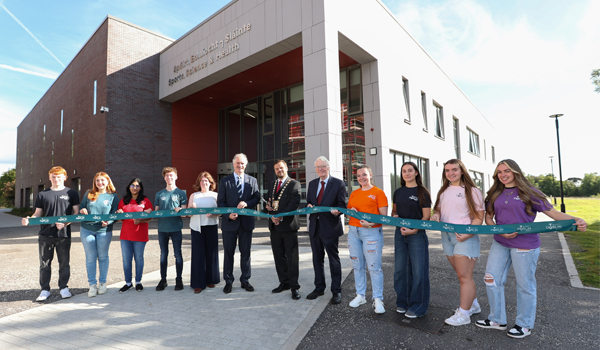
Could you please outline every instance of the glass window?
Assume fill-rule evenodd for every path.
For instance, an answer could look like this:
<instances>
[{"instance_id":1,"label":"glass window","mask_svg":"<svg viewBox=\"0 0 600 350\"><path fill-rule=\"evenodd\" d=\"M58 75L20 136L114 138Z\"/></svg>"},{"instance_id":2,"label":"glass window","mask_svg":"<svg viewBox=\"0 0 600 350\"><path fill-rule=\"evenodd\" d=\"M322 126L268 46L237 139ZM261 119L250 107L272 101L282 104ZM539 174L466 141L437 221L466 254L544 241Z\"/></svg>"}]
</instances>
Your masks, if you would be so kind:
<instances>
[{"instance_id":1,"label":"glass window","mask_svg":"<svg viewBox=\"0 0 600 350\"><path fill-rule=\"evenodd\" d=\"M226 140L226 162L231 162L234 155L241 152L241 131L240 118L241 110L240 105L238 105L227 109L225 113L227 131Z\"/></svg>"},{"instance_id":2,"label":"glass window","mask_svg":"<svg viewBox=\"0 0 600 350\"><path fill-rule=\"evenodd\" d=\"M390 151L390 155L393 157L394 165L392 172L390 175L391 180L392 194L395 190L401 186L401 168L404 163L411 161L417 165L420 173L423 184L426 188L429 188L429 175L428 160L423 158L402 153L394 151Z\"/></svg>"},{"instance_id":3,"label":"glass window","mask_svg":"<svg viewBox=\"0 0 600 350\"><path fill-rule=\"evenodd\" d=\"M493 163L497 162L495 160L495 151L494 146L491 146L492 161Z\"/></svg>"},{"instance_id":4,"label":"glass window","mask_svg":"<svg viewBox=\"0 0 600 350\"><path fill-rule=\"evenodd\" d=\"M421 92L422 113L424 124L424 130L427 131L428 129L427 117L426 98L426 94L423 92Z\"/></svg>"},{"instance_id":5,"label":"glass window","mask_svg":"<svg viewBox=\"0 0 600 350\"><path fill-rule=\"evenodd\" d=\"M471 177L475 184L481 191L483 193L485 193L484 188L483 174L482 173L470 170L469 172Z\"/></svg>"},{"instance_id":6,"label":"glass window","mask_svg":"<svg viewBox=\"0 0 600 350\"><path fill-rule=\"evenodd\" d=\"M63 119L64 121L63 116L64 118L63 110L61 110L61 114L60 127L60 132L62 136L63 130Z\"/></svg>"},{"instance_id":7,"label":"glass window","mask_svg":"<svg viewBox=\"0 0 600 350\"><path fill-rule=\"evenodd\" d=\"M258 131L258 104L256 100L254 100L242 105L243 110L242 125L243 145L242 152L246 154L249 162L254 162L258 160L258 147L257 143Z\"/></svg>"},{"instance_id":8,"label":"glass window","mask_svg":"<svg viewBox=\"0 0 600 350\"><path fill-rule=\"evenodd\" d=\"M74 131L72 128L72 132L71 147L71 156L73 159L74 153Z\"/></svg>"},{"instance_id":9,"label":"glass window","mask_svg":"<svg viewBox=\"0 0 600 350\"><path fill-rule=\"evenodd\" d=\"M46 130L46 125L44 125L43 130L43 146L45 147Z\"/></svg>"},{"instance_id":10,"label":"glass window","mask_svg":"<svg viewBox=\"0 0 600 350\"><path fill-rule=\"evenodd\" d=\"M362 100L361 95L362 91L361 76L361 71L360 67L356 68L357 69L350 70L349 75L350 84L348 91L349 95L348 110L348 114L358 113L362 112Z\"/></svg>"},{"instance_id":11,"label":"glass window","mask_svg":"<svg viewBox=\"0 0 600 350\"><path fill-rule=\"evenodd\" d=\"M403 81L403 95L405 104L406 112L406 116L405 121L409 122L410 124L411 118L410 113L409 94L409 84L407 79L403 77L402 79Z\"/></svg>"},{"instance_id":12,"label":"glass window","mask_svg":"<svg viewBox=\"0 0 600 350\"><path fill-rule=\"evenodd\" d=\"M443 113L443 107L434 102L433 101L434 108L435 106L436 112L435 135L441 138L445 138L444 132Z\"/></svg>"},{"instance_id":13,"label":"glass window","mask_svg":"<svg viewBox=\"0 0 600 350\"><path fill-rule=\"evenodd\" d=\"M454 143L455 155L456 159L460 159L460 150L459 127L459 123L458 119L454 117L453 120L453 125Z\"/></svg>"},{"instance_id":14,"label":"glass window","mask_svg":"<svg viewBox=\"0 0 600 350\"><path fill-rule=\"evenodd\" d=\"M468 128L469 136L469 152L475 155L480 156L479 142L479 138L478 134L469 129Z\"/></svg>"},{"instance_id":15,"label":"glass window","mask_svg":"<svg viewBox=\"0 0 600 350\"><path fill-rule=\"evenodd\" d=\"M94 88L93 105L93 115L96 115L97 105L97 81L94 81Z\"/></svg>"}]
</instances>

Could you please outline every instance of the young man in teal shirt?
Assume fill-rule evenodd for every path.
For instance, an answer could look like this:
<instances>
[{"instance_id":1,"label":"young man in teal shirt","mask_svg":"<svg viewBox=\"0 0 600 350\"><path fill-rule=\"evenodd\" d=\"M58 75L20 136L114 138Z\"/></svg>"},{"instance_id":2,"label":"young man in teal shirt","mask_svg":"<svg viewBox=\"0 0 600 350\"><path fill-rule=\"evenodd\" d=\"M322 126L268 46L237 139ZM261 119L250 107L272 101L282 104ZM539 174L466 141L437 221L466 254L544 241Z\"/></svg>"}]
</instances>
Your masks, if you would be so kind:
<instances>
[{"instance_id":1,"label":"young man in teal shirt","mask_svg":"<svg viewBox=\"0 0 600 350\"><path fill-rule=\"evenodd\" d=\"M158 218L158 239L161 252L160 265L161 279L156 288L157 291L163 291L167 285L168 248L169 239L171 238L176 262L176 271L177 275L176 279L175 290L178 291L183 289L182 275L183 265L183 260L181 248L182 244L182 232L183 222L181 216L175 217ZM187 207L187 201L186 192L176 187L177 173L177 169L173 167L166 167L161 171L166 183L166 188L158 192L155 197L155 211L162 210L175 210L176 212Z\"/></svg>"}]
</instances>

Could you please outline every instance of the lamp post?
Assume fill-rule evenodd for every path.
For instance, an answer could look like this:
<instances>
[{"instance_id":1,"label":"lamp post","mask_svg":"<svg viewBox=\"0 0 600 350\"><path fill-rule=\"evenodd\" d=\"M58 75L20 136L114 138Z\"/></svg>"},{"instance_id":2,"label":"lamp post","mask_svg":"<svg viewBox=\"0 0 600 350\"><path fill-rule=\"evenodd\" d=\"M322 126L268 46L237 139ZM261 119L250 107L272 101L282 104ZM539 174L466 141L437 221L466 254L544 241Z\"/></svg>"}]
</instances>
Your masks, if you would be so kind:
<instances>
[{"instance_id":1,"label":"lamp post","mask_svg":"<svg viewBox=\"0 0 600 350\"><path fill-rule=\"evenodd\" d=\"M552 196L554 199L554 205L558 204L557 203L555 191L555 187L556 183L553 170L553 160L554 156L549 156L549 157L551 161L551 167L553 183L552 190Z\"/></svg>"},{"instance_id":2,"label":"lamp post","mask_svg":"<svg viewBox=\"0 0 600 350\"><path fill-rule=\"evenodd\" d=\"M558 152L559 168L560 185L561 203L561 212L566 213L566 211L564 201L562 172L561 155L560 148L559 127L559 123L558 118L564 115L565 114L555 114L550 116L550 118L554 118L556 127L557 137Z\"/></svg>"}]
</instances>

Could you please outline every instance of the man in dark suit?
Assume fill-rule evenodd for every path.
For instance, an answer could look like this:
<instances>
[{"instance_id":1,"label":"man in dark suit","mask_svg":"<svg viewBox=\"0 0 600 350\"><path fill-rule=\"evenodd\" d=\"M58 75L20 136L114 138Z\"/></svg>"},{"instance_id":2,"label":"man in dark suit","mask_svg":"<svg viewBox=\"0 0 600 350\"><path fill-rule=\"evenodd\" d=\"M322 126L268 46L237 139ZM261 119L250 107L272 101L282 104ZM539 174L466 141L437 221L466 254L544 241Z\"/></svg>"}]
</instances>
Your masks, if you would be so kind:
<instances>
[{"instance_id":1,"label":"man in dark suit","mask_svg":"<svg viewBox=\"0 0 600 350\"><path fill-rule=\"evenodd\" d=\"M340 216L341 214L337 209L330 212L311 214L309 218L309 233L313 257L313 264L315 275L315 290L308 295L306 299L314 299L323 295L326 285L325 280L324 263L325 251L329 259L331 279L332 304L341 304L341 265L338 251L339 237L343 235L343 227ZM319 178L312 180L309 184L307 192L307 207L318 206L346 208L346 189L344 183L339 179L330 176L330 170L329 161L323 156L319 156L314 164Z\"/></svg>"},{"instance_id":2,"label":"man in dark suit","mask_svg":"<svg viewBox=\"0 0 600 350\"><path fill-rule=\"evenodd\" d=\"M300 287L298 282L299 270L298 236L299 222L298 215L294 216L286 216L278 218L273 218L269 221L270 239L277 273L280 285L271 291L277 293L291 289L293 300L299 300L301 297L298 291ZM268 202L266 208L269 214L275 214L297 210L301 200L301 183L288 177L287 170L288 172L287 163L283 160L279 160L274 164L274 168L277 179L269 185L267 194Z\"/></svg>"},{"instance_id":3,"label":"man in dark suit","mask_svg":"<svg viewBox=\"0 0 600 350\"><path fill-rule=\"evenodd\" d=\"M234 257L236 246L236 242L239 238L239 247L241 258L241 266L242 274L240 278L241 287L247 291L251 292L255 289L249 282L251 275L250 256L252 237L252 232L255 226L254 217L250 216L240 216L236 213L232 213L228 215L223 215L221 225L224 250L223 277L226 283L223 292L229 294L232 290L232 284L234 280L233 271ZM235 155L233 159L234 174L228 176L221 179L218 191L217 203L219 207L230 207L254 209L260 200L257 179L244 173L248 161L246 156L242 153Z\"/></svg>"}]
</instances>

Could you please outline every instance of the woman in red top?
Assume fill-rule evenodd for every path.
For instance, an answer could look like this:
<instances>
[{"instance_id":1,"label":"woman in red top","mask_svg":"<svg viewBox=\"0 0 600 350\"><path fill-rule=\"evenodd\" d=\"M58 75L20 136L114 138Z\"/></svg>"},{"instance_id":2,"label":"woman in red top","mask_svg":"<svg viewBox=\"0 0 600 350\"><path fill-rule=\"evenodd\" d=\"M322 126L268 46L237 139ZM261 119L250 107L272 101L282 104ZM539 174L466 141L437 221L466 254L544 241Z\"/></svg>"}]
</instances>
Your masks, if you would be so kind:
<instances>
[{"instance_id":1,"label":"woman in red top","mask_svg":"<svg viewBox=\"0 0 600 350\"><path fill-rule=\"evenodd\" d=\"M357 296L350 302L349 307L357 307L366 303L366 270L368 266L373 292L373 307L375 312L380 314L385 312L383 301L383 273L381 268L382 264L383 233L381 224L375 224L366 220L359 220L355 218L350 218L348 240L349 253L353 263L356 290ZM358 212L381 215L387 215L388 199L383 191L373 185L371 167L362 164L357 170L357 178L361 188L352 192L347 207Z\"/></svg>"},{"instance_id":2,"label":"woman in red top","mask_svg":"<svg viewBox=\"0 0 600 350\"><path fill-rule=\"evenodd\" d=\"M126 284L119 290L120 294L132 289L132 258L135 257L136 271L136 283L135 290L141 292L143 288L141 281L143 273L145 244L149 241L148 232L148 222L152 219L127 219L123 221L120 236L123 261L123 266ZM148 198L144 195L143 184L139 178L134 178L128 185L126 191L127 193L118 205L117 213L138 212L143 212L150 213L152 210L152 204Z\"/></svg>"}]
</instances>

